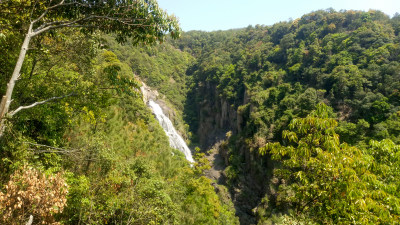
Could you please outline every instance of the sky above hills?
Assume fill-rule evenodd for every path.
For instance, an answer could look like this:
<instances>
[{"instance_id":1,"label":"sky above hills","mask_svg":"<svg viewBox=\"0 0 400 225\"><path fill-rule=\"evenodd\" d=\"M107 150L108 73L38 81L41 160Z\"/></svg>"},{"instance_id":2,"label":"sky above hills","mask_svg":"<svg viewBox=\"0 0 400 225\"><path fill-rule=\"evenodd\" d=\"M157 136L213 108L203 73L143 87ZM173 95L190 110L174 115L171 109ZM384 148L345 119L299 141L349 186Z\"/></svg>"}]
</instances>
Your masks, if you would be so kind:
<instances>
[{"instance_id":1,"label":"sky above hills","mask_svg":"<svg viewBox=\"0 0 400 225\"><path fill-rule=\"evenodd\" d=\"M321 9L332 8L336 10L346 9L361 10L367 11L370 9L376 9L382 11L392 17L396 12L400 12L400 0L158 0L160 7L164 9L170 14L174 14L179 18L181 26L184 31L195 30L202 30L206 31L223 30L246 27L249 25L271 25L280 21L285 21L298 18L307 13Z\"/></svg>"}]
</instances>

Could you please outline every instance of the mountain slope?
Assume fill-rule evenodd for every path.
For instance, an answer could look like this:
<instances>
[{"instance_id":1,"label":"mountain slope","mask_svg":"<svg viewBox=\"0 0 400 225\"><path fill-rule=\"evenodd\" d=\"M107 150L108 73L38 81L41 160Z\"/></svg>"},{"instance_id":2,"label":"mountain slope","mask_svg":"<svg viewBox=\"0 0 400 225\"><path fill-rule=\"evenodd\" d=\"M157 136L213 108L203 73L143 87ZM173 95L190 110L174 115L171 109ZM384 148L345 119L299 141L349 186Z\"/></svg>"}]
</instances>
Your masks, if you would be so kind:
<instances>
[{"instance_id":1,"label":"mountain slope","mask_svg":"<svg viewBox=\"0 0 400 225\"><path fill-rule=\"evenodd\" d=\"M396 205L399 199L394 187L399 183L391 179L387 180L387 170L382 174L381 166L397 164L399 107L398 93L400 81L399 15L391 18L378 11L341 11L326 10L310 13L297 20L279 23L272 26L259 26L230 31L206 32L185 32L182 39L173 42L174 46L193 55L197 61L187 70L187 75L192 78L185 107L185 117L196 137L196 141L205 149L216 141L216 137L224 137L227 131L233 132L220 150L227 163L225 173L233 198L246 214L257 217L258 221L271 222L281 213L294 212L294 217L300 220L306 218L317 223L346 223L351 216L364 215L357 218L361 221L390 221L400 216ZM364 165L334 164L334 171L340 166L354 172L354 178L344 177L325 190L322 177L313 177L311 171L323 166L321 157L330 150L320 146L315 134L330 137L340 138L338 145L352 145L365 160ZM314 133L314 129L295 131L308 122L294 123L301 118L322 122L329 117L336 120L329 133ZM309 157L316 160L309 162L307 157L297 163L298 156L289 154L289 149L303 146L303 134L314 138L315 143L307 145ZM378 148L385 146L392 155L383 162L373 151L375 143L380 143ZM363 188L351 200L344 198L353 192L349 185L352 179L363 180L360 184ZM349 187L335 197L320 195L336 185ZM343 203L356 208L349 211L332 210L330 204L336 201L337 206ZM340 156L340 152L349 151L341 148L332 157L343 157L362 162L356 155ZM367 194L373 190L376 183L381 195L372 197ZM366 172L373 174L374 179L368 180L361 175ZM384 207L393 207L387 214L382 211ZM319 191L311 192L306 188L314 186ZM321 111L328 104L327 116ZM320 126L315 122L304 126ZM292 140L287 134L298 135ZM295 163L296 167L290 167L289 162ZM366 207L358 205L365 201ZM245 219L241 223L251 223ZM304 199L304 194L311 197ZM283 151L279 156L278 149Z\"/></svg>"}]
</instances>

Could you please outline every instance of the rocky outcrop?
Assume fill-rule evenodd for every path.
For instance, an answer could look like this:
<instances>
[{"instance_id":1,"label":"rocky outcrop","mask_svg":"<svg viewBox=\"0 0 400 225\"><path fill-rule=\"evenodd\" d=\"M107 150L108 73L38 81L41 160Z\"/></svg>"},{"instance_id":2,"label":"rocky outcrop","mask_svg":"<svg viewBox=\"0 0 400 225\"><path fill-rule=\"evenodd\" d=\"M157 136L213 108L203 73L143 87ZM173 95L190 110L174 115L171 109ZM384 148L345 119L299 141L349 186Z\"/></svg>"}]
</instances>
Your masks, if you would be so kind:
<instances>
[{"instance_id":1,"label":"rocky outcrop","mask_svg":"<svg viewBox=\"0 0 400 225\"><path fill-rule=\"evenodd\" d=\"M141 81L142 85L140 88L141 92L143 96L143 100L146 104L151 100L155 101L162 109L162 110L166 116L172 120L174 120L176 115L176 112L172 108L168 106L167 101L165 96L161 94L156 90L151 88L148 86L143 82L142 83Z\"/></svg>"},{"instance_id":2,"label":"rocky outcrop","mask_svg":"<svg viewBox=\"0 0 400 225\"><path fill-rule=\"evenodd\" d=\"M237 123L238 119L236 110L230 103L221 97L215 85L211 84L207 81L206 85L200 87L199 92L203 97L201 102L199 102L198 107L199 124L197 133L201 147L204 149L208 148L214 144L218 141L225 137L226 132L230 131L237 134L238 128Z\"/></svg>"},{"instance_id":3,"label":"rocky outcrop","mask_svg":"<svg viewBox=\"0 0 400 225\"><path fill-rule=\"evenodd\" d=\"M209 152L208 158L211 164L211 169L205 172L210 179L215 180L217 185L226 185L226 178L225 169L229 164L230 153L228 147L223 147L229 144L235 146L235 156L242 158L240 173L234 184L229 184L230 198L236 207L236 215L239 216L241 224L256 224L256 218L253 210L257 207L265 193L264 187L266 182L265 175L260 173L257 163L257 156L256 152L251 150L249 144L238 135L239 138L230 140L229 136L239 134L246 125L246 120L249 116L251 109L249 92L245 91L241 102L237 104L242 106L237 108L221 96L217 89L217 85L207 82L198 85L197 92L197 97L202 100L197 104L198 126L197 134L202 149Z\"/></svg>"},{"instance_id":4,"label":"rocky outcrop","mask_svg":"<svg viewBox=\"0 0 400 225\"><path fill-rule=\"evenodd\" d=\"M143 82L142 83L141 81L142 85L140 88L141 92L143 96L143 100L146 104L150 99L155 100L156 100L160 95L157 90L154 90L152 89Z\"/></svg>"}]
</instances>

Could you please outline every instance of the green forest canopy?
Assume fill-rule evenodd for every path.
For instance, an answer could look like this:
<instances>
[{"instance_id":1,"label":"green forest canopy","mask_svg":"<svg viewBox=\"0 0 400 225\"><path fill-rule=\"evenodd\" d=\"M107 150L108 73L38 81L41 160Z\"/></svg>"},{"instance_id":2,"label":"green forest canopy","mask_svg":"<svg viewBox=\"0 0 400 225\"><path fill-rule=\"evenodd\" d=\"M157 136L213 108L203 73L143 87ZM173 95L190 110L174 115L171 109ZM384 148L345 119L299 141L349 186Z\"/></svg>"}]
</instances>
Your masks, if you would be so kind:
<instances>
[{"instance_id":1,"label":"green forest canopy","mask_svg":"<svg viewBox=\"0 0 400 225\"><path fill-rule=\"evenodd\" d=\"M156 1L128 1L126 7L115 1L88 2L84 1L35 1L0 1L0 36L1 68L0 91L4 94L14 69L25 35L47 29L30 40L23 62L12 96L11 110L21 106L28 106L35 102L44 102L2 119L6 128L0 139L0 224L25 224L32 215L34 223L59 224L208 224L237 224L232 206L223 201L220 195L216 194L210 180L202 175L202 170L208 166L200 162L193 167L189 166L181 152L170 148L167 137L143 102L138 91L139 84L129 64L120 61L114 53L105 49L106 41L101 37L108 33L116 33L117 40L148 44L159 41L169 32L175 37L179 36L178 22L158 8ZM114 17L110 19L107 15L111 12ZM32 21L29 16L38 19Z\"/></svg>"},{"instance_id":2,"label":"green forest canopy","mask_svg":"<svg viewBox=\"0 0 400 225\"><path fill-rule=\"evenodd\" d=\"M186 119L194 134L211 117L222 111L212 105L219 101L227 101L240 119L232 118L230 124L221 130L233 129L234 133L227 142L228 166L225 171L232 188L246 186L244 177L251 176L263 186L264 197L254 203L258 223L301 221L309 223L346 224L389 224L399 220L399 178L397 173L399 162L399 135L400 45L400 17L398 13L392 18L379 11L347 11L321 10L307 14L296 20L278 23L271 26L250 26L244 29L210 32L191 31L183 34L182 38L172 42L174 46L193 55L196 60L186 74L191 78L190 89L187 96ZM276 217L287 212L288 216ZM218 93L217 97L208 93Z\"/></svg>"},{"instance_id":3,"label":"green forest canopy","mask_svg":"<svg viewBox=\"0 0 400 225\"><path fill-rule=\"evenodd\" d=\"M151 47L144 45L132 47L130 39L125 46L120 46L109 37L98 33L85 34L73 29L63 28L34 39L25 61L14 97L15 104L26 105L32 102L74 92L74 95L21 112L9 120L9 128L0 141L1 201L8 206L22 205L13 214L5 208L0 208L3 223L25 223L30 215L47 222L107 224L120 222L138 224L238 224L232 204L226 199L229 190L245 186L243 176L255 177L254 182L263 185L262 197L255 201L254 215L259 224L280 223L369 224L385 224L398 223L400 211L399 152L400 18L398 14L391 18L379 11L346 11L322 10L307 14L297 20L278 23L271 26L258 26L226 31L206 32L195 31L184 33L179 40L167 40L161 45ZM216 194L210 180L201 175L208 164L199 155L197 165L193 168L189 167L180 153L169 148L167 138L139 97L130 87L139 85L133 77L134 73L164 94L183 115L193 134L192 142L200 141L198 129L206 118L215 117L210 112L219 113L220 109L206 110L213 102L226 101L240 118L240 122L217 128L222 130L233 129L233 134L224 142L222 151L227 151L228 166L225 171L229 189ZM59 192L59 198L66 201L57 210L49 208L37 211L30 205L40 203L19 195L21 200L13 202L7 194L25 188L15 183L36 178L38 187L44 183L37 174L43 174ZM17 25L16 18L2 15L0 21L1 30L0 45L2 56L0 71L3 89L15 63L24 32L2 27ZM64 194L63 187L68 187L68 195ZM44 199L52 199L43 192Z\"/></svg>"}]
</instances>

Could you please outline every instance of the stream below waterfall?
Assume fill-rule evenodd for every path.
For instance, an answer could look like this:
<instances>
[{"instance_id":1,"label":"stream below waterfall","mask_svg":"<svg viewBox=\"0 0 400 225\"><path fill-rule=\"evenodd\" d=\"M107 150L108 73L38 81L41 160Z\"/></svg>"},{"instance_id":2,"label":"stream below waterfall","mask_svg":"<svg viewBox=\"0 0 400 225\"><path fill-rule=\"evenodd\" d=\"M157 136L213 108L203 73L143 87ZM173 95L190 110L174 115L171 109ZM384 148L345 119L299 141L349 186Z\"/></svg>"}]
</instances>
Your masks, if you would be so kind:
<instances>
[{"instance_id":1,"label":"stream below waterfall","mask_svg":"<svg viewBox=\"0 0 400 225\"><path fill-rule=\"evenodd\" d=\"M170 146L182 152L187 160L192 163L194 162L191 151L190 150L183 139L177 132L169 118L166 116L161 108L157 103L150 99L148 103L149 106L152 110L157 119L162 127L169 138Z\"/></svg>"}]
</instances>

